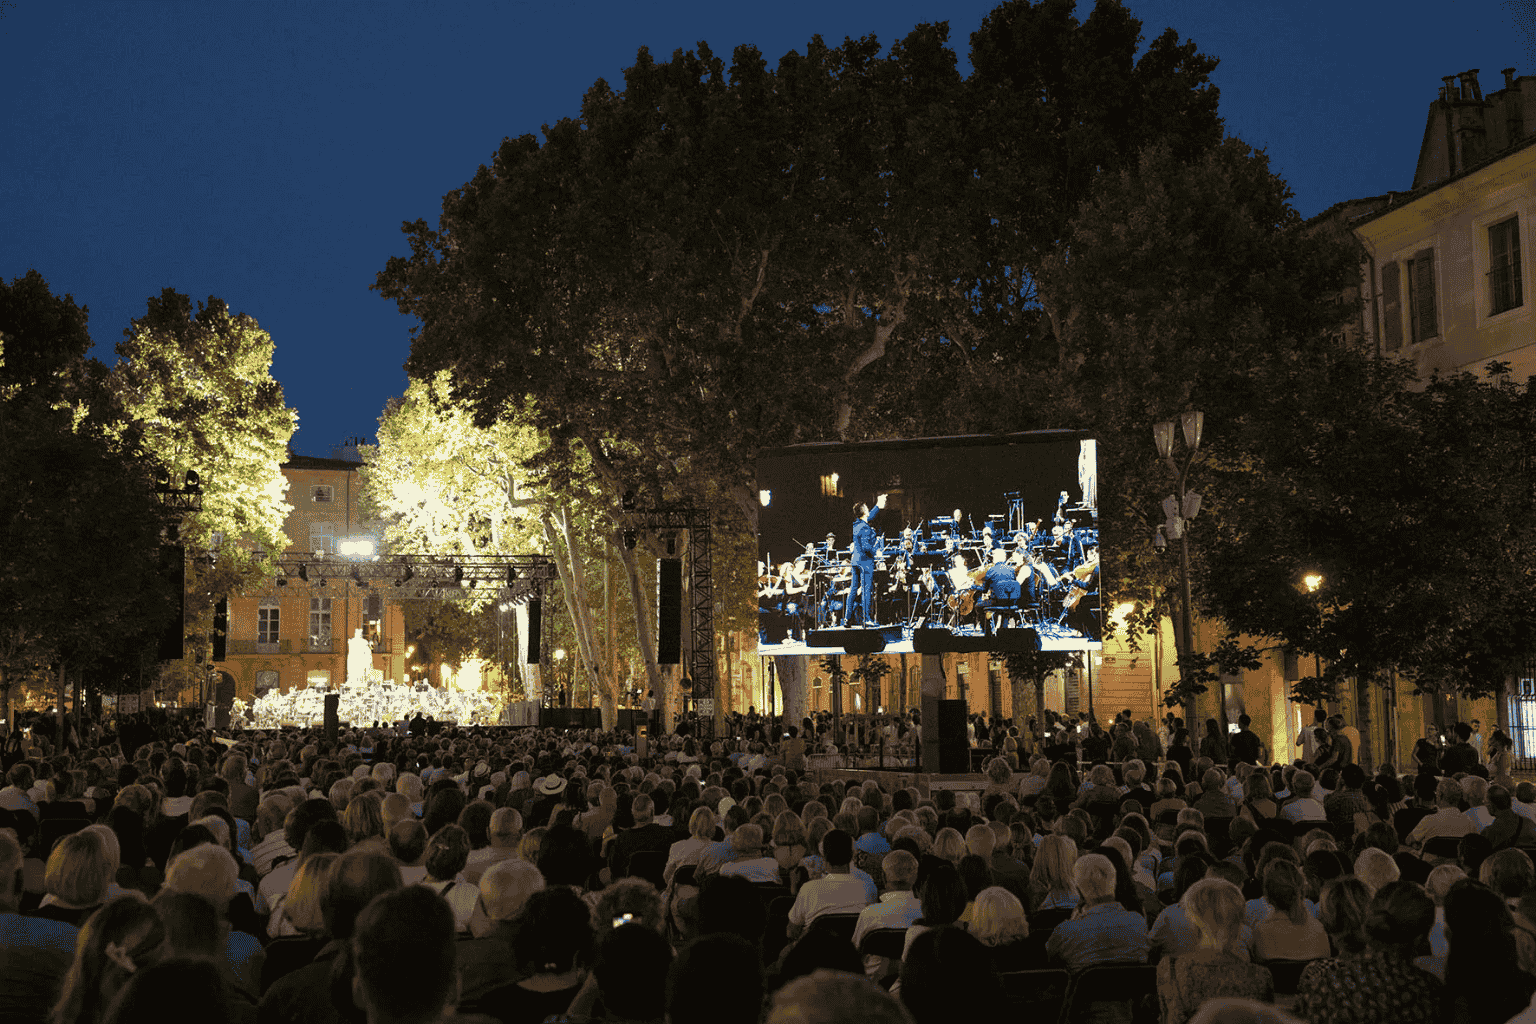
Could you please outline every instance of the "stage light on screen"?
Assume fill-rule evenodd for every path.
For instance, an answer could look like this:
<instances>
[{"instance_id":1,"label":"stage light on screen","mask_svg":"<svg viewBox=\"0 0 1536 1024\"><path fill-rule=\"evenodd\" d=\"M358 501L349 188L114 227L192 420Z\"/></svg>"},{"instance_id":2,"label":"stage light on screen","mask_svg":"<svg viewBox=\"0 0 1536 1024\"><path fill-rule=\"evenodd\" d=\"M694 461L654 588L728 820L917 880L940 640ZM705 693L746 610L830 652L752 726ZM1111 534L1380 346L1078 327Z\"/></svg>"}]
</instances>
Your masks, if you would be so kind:
<instances>
[{"instance_id":1,"label":"stage light on screen","mask_svg":"<svg viewBox=\"0 0 1536 1024\"><path fill-rule=\"evenodd\" d=\"M821 656L838 653L1101 649L1104 615L1100 600L1096 444L1079 431L1043 431L994 437L932 438L850 445L808 445L762 452L758 460L759 558L765 568L759 588L759 654Z\"/></svg>"}]
</instances>

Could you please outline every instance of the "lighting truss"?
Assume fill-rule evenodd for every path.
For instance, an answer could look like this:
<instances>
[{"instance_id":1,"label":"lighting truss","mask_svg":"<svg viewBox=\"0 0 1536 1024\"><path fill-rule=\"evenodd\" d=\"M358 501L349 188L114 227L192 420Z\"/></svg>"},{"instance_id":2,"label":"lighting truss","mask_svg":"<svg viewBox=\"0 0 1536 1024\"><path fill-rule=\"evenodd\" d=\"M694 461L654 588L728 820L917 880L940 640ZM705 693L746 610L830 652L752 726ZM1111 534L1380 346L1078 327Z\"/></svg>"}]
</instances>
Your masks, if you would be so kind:
<instances>
[{"instance_id":1,"label":"lighting truss","mask_svg":"<svg viewBox=\"0 0 1536 1024\"><path fill-rule=\"evenodd\" d=\"M322 552L306 557L286 556L278 561L276 583L280 586L324 587L330 581L377 589L387 600L462 600L483 596L504 603L518 604L541 597L546 584L558 578L556 566L548 556L535 554L447 556L399 555L365 559L346 558Z\"/></svg>"}]
</instances>

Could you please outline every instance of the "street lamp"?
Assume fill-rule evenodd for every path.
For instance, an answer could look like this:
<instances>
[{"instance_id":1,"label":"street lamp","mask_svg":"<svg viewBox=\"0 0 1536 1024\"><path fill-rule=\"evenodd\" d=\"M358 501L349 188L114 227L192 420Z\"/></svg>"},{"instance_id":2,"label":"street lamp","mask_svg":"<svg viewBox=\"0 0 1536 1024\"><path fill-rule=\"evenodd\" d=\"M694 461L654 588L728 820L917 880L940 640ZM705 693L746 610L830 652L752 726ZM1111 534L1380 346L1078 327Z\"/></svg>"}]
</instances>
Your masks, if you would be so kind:
<instances>
[{"instance_id":1,"label":"street lamp","mask_svg":"<svg viewBox=\"0 0 1536 1024\"><path fill-rule=\"evenodd\" d=\"M1187 452L1181 461L1175 454L1175 423L1170 420L1153 424L1154 441L1159 458L1167 465L1175 481L1175 492L1162 502L1167 519L1158 529L1153 543L1160 551L1168 541L1178 541L1180 557L1179 566L1182 608L1179 636L1180 655L1187 660L1193 653L1192 606L1189 564L1188 522L1197 516L1201 505L1200 494L1187 490L1188 474L1199 452L1203 431L1203 412L1191 410L1182 414L1180 422ZM1226 731L1226 696L1223 682L1219 712L1222 730ZM1193 696L1186 697L1186 722L1194 733ZM1187 663L1181 669L1181 675L1190 668Z\"/></svg>"},{"instance_id":2,"label":"street lamp","mask_svg":"<svg viewBox=\"0 0 1536 1024\"><path fill-rule=\"evenodd\" d=\"M1299 590L1311 596L1315 614L1318 636L1314 643L1314 662L1316 679L1321 683L1320 652L1322 623L1321 598L1320 592L1324 581L1323 574L1313 570L1303 573Z\"/></svg>"}]
</instances>

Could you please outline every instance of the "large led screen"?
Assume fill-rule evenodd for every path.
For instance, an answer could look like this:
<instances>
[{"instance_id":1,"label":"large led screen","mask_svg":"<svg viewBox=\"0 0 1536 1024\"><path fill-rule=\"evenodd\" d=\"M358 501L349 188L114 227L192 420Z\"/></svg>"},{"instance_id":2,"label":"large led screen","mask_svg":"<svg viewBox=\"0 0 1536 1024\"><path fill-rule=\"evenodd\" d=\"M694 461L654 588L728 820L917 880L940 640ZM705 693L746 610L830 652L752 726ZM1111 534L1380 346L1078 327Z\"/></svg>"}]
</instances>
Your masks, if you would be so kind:
<instances>
[{"instance_id":1,"label":"large led screen","mask_svg":"<svg viewBox=\"0 0 1536 1024\"><path fill-rule=\"evenodd\" d=\"M1002 436L935 438L849 445L819 444L764 451L759 457L759 654L820 655L833 653L1043 650L1078 650L1102 647L1095 440L1078 431L1044 431Z\"/></svg>"}]
</instances>

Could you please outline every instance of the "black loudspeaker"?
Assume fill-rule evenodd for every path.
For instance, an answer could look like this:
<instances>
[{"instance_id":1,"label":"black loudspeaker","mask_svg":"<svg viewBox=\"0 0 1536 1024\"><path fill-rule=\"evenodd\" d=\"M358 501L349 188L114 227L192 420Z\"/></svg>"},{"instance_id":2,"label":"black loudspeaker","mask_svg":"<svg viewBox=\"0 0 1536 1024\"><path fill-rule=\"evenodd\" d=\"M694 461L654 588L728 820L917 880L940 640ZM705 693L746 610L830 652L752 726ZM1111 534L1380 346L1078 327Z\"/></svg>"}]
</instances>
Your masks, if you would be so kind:
<instances>
[{"instance_id":1,"label":"black loudspeaker","mask_svg":"<svg viewBox=\"0 0 1536 1024\"><path fill-rule=\"evenodd\" d=\"M216 662L227 660L228 609L228 597L222 597L215 603L212 631L212 660Z\"/></svg>"},{"instance_id":2,"label":"black loudspeaker","mask_svg":"<svg viewBox=\"0 0 1536 1024\"><path fill-rule=\"evenodd\" d=\"M323 698L324 704L324 727L325 735L328 741L334 743L336 740L339 728L338 712L339 706L339 693L325 693Z\"/></svg>"},{"instance_id":3,"label":"black loudspeaker","mask_svg":"<svg viewBox=\"0 0 1536 1024\"><path fill-rule=\"evenodd\" d=\"M528 605L528 621L527 664L538 664L540 660L541 637L542 604L540 599L531 599Z\"/></svg>"},{"instance_id":4,"label":"black loudspeaker","mask_svg":"<svg viewBox=\"0 0 1536 1024\"><path fill-rule=\"evenodd\" d=\"M658 653L657 660L659 664L679 664L681 660L682 560L675 558L658 559Z\"/></svg>"},{"instance_id":5,"label":"black loudspeaker","mask_svg":"<svg viewBox=\"0 0 1536 1024\"><path fill-rule=\"evenodd\" d=\"M970 769L967 727L967 703L962 700L940 700L938 704L937 729L940 748L939 757L939 772L945 774L967 773Z\"/></svg>"},{"instance_id":6,"label":"black loudspeaker","mask_svg":"<svg viewBox=\"0 0 1536 1024\"><path fill-rule=\"evenodd\" d=\"M174 595L172 601L173 615L159 635L158 660L181 660L184 656L185 550L181 545L162 546L160 573L168 588Z\"/></svg>"}]
</instances>

